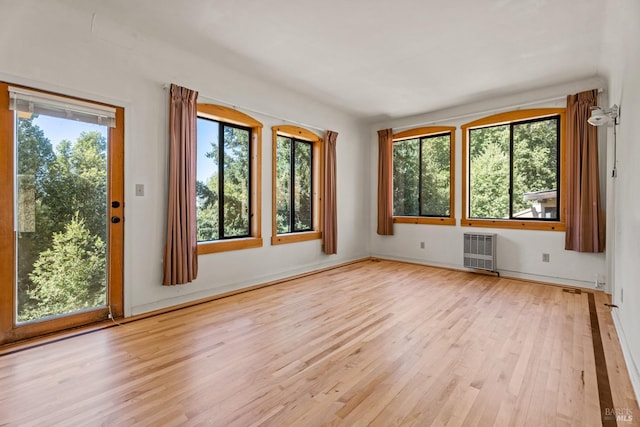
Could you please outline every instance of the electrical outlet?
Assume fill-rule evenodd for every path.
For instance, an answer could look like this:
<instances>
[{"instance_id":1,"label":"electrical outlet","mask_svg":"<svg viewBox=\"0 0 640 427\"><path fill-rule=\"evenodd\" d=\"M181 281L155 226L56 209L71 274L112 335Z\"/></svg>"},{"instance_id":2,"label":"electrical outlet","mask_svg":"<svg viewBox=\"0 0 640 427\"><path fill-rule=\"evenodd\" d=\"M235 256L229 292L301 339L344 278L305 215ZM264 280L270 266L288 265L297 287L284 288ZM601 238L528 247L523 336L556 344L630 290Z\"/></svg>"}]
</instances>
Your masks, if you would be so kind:
<instances>
[{"instance_id":1,"label":"electrical outlet","mask_svg":"<svg viewBox=\"0 0 640 427\"><path fill-rule=\"evenodd\" d=\"M542 256L542 262L548 262L546 263L550 262L550 254L546 253L543 253Z\"/></svg>"},{"instance_id":2,"label":"electrical outlet","mask_svg":"<svg viewBox=\"0 0 640 427\"><path fill-rule=\"evenodd\" d=\"M420 249L425 249L425 242L420 242Z\"/></svg>"}]
</instances>

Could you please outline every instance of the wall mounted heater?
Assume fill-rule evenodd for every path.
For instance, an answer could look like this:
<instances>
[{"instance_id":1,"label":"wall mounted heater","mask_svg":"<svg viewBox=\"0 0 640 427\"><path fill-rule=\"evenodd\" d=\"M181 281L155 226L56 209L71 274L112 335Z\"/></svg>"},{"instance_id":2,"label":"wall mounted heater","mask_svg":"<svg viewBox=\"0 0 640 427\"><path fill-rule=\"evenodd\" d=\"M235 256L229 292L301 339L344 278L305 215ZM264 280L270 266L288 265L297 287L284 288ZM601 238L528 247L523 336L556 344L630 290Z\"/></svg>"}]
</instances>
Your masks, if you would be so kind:
<instances>
[{"instance_id":1,"label":"wall mounted heater","mask_svg":"<svg viewBox=\"0 0 640 427\"><path fill-rule=\"evenodd\" d=\"M497 235L493 233L464 233L464 267L485 270L496 271L496 247Z\"/></svg>"}]
</instances>

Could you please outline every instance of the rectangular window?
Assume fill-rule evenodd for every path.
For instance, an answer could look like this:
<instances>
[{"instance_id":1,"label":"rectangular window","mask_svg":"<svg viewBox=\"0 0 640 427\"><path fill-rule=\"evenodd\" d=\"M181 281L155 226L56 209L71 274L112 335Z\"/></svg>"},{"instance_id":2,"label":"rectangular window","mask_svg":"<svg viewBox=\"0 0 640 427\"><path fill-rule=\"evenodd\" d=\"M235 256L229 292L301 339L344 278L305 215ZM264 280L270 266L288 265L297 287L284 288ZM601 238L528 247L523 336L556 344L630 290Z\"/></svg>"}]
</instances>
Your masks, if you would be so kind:
<instances>
[{"instance_id":1,"label":"rectangular window","mask_svg":"<svg viewBox=\"0 0 640 427\"><path fill-rule=\"evenodd\" d=\"M197 217L198 241L203 242L251 236L251 151L252 129L250 128L198 116L197 123L198 140L197 145Z\"/></svg>"},{"instance_id":2,"label":"rectangular window","mask_svg":"<svg viewBox=\"0 0 640 427\"><path fill-rule=\"evenodd\" d=\"M560 191L560 148L561 132L560 115L551 116L469 129L468 159L469 163L469 219L495 219L559 221Z\"/></svg>"},{"instance_id":3,"label":"rectangular window","mask_svg":"<svg viewBox=\"0 0 640 427\"><path fill-rule=\"evenodd\" d=\"M451 198L451 158L452 150L451 131L444 134L427 135L409 139L394 141L393 150L393 178L394 216L442 217L447 218L452 217Z\"/></svg>"},{"instance_id":4,"label":"rectangular window","mask_svg":"<svg viewBox=\"0 0 640 427\"><path fill-rule=\"evenodd\" d=\"M313 142L278 135L276 145L276 217L278 234L309 231L313 230L313 178Z\"/></svg>"},{"instance_id":5,"label":"rectangular window","mask_svg":"<svg viewBox=\"0 0 640 427\"><path fill-rule=\"evenodd\" d=\"M272 126L272 236L271 243L275 245L301 242L321 239L322 235L321 229L322 203L320 196L322 188L322 138L309 130L296 126L288 125Z\"/></svg>"}]
</instances>

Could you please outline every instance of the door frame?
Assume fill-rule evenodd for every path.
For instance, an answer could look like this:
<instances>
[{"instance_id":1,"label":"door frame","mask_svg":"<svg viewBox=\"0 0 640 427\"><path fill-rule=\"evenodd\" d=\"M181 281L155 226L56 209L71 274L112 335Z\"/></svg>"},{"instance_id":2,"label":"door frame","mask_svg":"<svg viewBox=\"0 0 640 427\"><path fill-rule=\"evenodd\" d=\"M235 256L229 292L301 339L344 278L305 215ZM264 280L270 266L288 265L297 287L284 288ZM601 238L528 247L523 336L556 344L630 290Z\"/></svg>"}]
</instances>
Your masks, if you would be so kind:
<instances>
[{"instance_id":1,"label":"door frame","mask_svg":"<svg viewBox=\"0 0 640 427\"><path fill-rule=\"evenodd\" d=\"M0 82L0 345L56 332L109 319L109 313L115 318L123 317L124 294L123 288L124 238L124 108L58 93ZM15 113L9 109L9 86L17 87L95 104L116 108L116 128L108 128L108 159L107 168L108 196L107 228L108 232L107 283L107 306L59 316L53 318L17 324L15 304L15 244L16 232L14 228L15 218L14 199L14 183ZM113 215L122 219L119 223L113 223L109 220ZM120 206L116 208L112 206L112 201L120 201Z\"/></svg>"}]
</instances>

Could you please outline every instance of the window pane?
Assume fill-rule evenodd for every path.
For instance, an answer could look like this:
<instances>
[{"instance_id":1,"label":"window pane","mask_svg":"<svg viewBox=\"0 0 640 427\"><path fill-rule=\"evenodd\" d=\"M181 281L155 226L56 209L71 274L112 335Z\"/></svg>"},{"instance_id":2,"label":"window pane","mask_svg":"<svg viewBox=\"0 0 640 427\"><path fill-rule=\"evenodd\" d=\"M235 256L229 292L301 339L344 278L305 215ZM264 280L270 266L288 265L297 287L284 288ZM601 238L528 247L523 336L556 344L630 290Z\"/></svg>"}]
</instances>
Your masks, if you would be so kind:
<instances>
[{"instance_id":1,"label":"window pane","mask_svg":"<svg viewBox=\"0 0 640 427\"><path fill-rule=\"evenodd\" d=\"M16 167L17 261L16 305L18 322L30 321L106 305L107 215L107 127L55 117L19 114L17 120L16 145Z\"/></svg>"},{"instance_id":2,"label":"window pane","mask_svg":"<svg viewBox=\"0 0 640 427\"><path fill-rule=\"evenodd\" d=\"M223 203L224 217L223 231L224 237L237 237L249 235L249 166L250 162L249 153L250 131L224 125L224 160L223 167L224 199Z\"/></svg>"},{"instance_id":3,"label":"window pane","mask_svg":"<svg viewBox=\"0 0 640 427\"><path fill-rule=\"evenodd\" d=\"M218 197L219 174L218 169L219 145L219 123L211 120L197 118L197 181L196 185L197 197L197 235L198 241L209 241L219 239L219 208Z\"/></svg>"},{"instance_id":4,"label":"window pane","mask_svg":"<svg viewBox=\"0 0 640 427\"><path fill-rule=\"evenodd\" d=\"M557 118L516 124L513 127L513 183L514 187L513 202L513 218L534 218L557 219L558 153L558 122Z\"/></svg>"},{"instance_id":5,"label":"window pane","mask_svg":"<svg viewBox=\"0 0 640 427\"><path fill-rule=\"evenodd\" d=\"M420 143L419 139L412 139L398 142L393 144L393 177L394 215L411 215L415 216L419 215L418 198L419 162L419 155Z\"/></svg>"},{"instance_id":6,"label":"window pane","mask_svg":"<svg viewBox=\"0 0 640 427\"><path fill-rule=\"evenodd\" d=\"M450 216L450 134L431 137L422 138L422 171L421 194L421 215L430 216Z\"/></svg>"},{"instance_id":7,"label":"window pane","mask_svg":"<svg viewBox=\"0 0 640 427\"><path fill-rule=\"evenodd\" d=\"M278 136L276 144L276 219L277 233L286 233L291 231L290 224L290 208L291 162L291 139L283 136Z\"/></svg>"},{"instance_id":8,"label":"window pane","mask_svg":"<svg viewBox=\"0 0 640 427\"><path fill-rule=\"evenodd\" d=\"M312 144L300 141L295 141L294 158L294 172L295 178L294 187L294 216L295 220L294 227L294 231L304 231L312 229Z\"/></svg>"},{"instance_id":9,"label":"window pane","mask_svg":"<svg viewBox=\"0 0 640 427\"><path fill-rule=\"evenodd\" d=\"M469 159L470 165L469 214L470 218L509 218L509 150L509 125L496 126L469 130Z\"/></svg>"}]
</instances>

